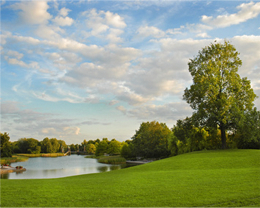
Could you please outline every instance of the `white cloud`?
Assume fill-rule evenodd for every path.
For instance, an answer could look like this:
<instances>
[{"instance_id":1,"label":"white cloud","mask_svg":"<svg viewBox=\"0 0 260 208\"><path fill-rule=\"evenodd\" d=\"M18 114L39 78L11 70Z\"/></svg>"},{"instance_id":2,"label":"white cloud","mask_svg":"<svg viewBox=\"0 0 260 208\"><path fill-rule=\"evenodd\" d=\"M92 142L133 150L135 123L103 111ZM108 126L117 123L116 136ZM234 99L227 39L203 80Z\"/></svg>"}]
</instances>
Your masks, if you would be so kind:
<instances>
[{"instance_id":1,"label":"white cloud","mask_svg":"<svg viewBox=\"0 0 260 208\"><path fill-rule=\"evenodd\" d=\"M220 15L215 18L211 16L209 16L203 15L201 21L206 24L211 26L218 27L226 27L244 22L250 19L257 17L260 13L260 2L256 3L252 2L248 3L244 3L238 6L237 9L239 9L238 13L230 14Z\"/></svg>"},{"instance_id":2,"label":"white cloud","mask_svg":"<svg viewBox=\"0 0 260 208\"><path fill-rule=\"evenodd\" d=\"M6 61L10 64L15 65L17 65L21 67L30 68L39 69L39 64L36 62L32 61L32 62L28 64L21 60L16 58L10 58L7 56L4 57Z\"/></svg>"},{"instance_id":3,"label":"white cloud","mask_svg":"<svg viewBox=\"0 0 260 208\"><path fill-rule=\"evenodd\" d=\"M105 32L111 27L118 28L122 28L126 27L126 23L124 21L122 17L121 17L117 14L115 14L109 11L106 12L101 10L97 12L96 8L91 10L89 10L82 13L82 16L86 17L86 26L93 30L91 30L91 35L97 35Z\"/></svg>"},{"instance_id":4,"label":"white cloud","mask_svg":"<svg viewBox=\"0 0 260 208\"><path fill-rule=\"evenodd\" d=\"M70 26L72 25L74 21L73 19L69 17L64 17L58 16L52 21L55 23L60 26Z\"/></svg>"},{"instance_id":5,"label":"white cloud","mask_svg":"<svg viewBox=\"0 0 260 208\"><path fill-rule=\"evenodd\" d=\"M196 37L207 38L211 37L206 33L200 33L196 35Z\"/></svg>"},{"instance_id":6,"label":"white cloud","mask_svg":"<svg viewBox=\"0 0 260 208\"><path fill-rule=\"evenodd\" d=\"M126 111L125 107L121 106L117 106L116 109L120 111L124 114L126 114L126 113L127 109Z\"/></svg>"},{"instance_id":7,"label":"white cloud","mask_svg":"<svg viewBox=\"0 0 260 208\"><path fill-rule=\"evenodd\" d=\"M6 53L9 57L14 57L15 58L20 59L25 55L16 51L10 50Z\"/></svg>"},{"instance_id":8,"label":"white cloud","mask_svg":"<svg viewBox=\"0 0 260 208\"><path fill-rule=\"evenodd\" d=\"M183 101L181 102L169 103L161 105L157 105L153 104L149 105L142 105L134 108L127 111L127 115L131 117L135 117L142 120L150 120L171 121L175 121L179 119L183 119L184 117L189 116L192 114L192 110L188 104Z\"/></svg>"},{"instance_id":9,"label":"white cloud","mask_svg":"<svg viewBox=\"0 0 260 208\"><path fill-rule=\"evenodd\" d=\"M49 7L47 3L47 1L24 1L22 2L13 4L9 7L15 10L21 10L19 13L20 19L23 23L30 24L45 24L53 17L47 11Z\"/></svg>"},{"instance_id":10,"label":"white cloud","mask_svg":"<svg viewBox=\"0 0 260 208\"><path fill-rule=\"evenodd\" d=\"M165 36L165 32L153 26L142 26L138 29L137 33L141 36L144 37L149 37L149 36L157 38L161 38Z\"/></svg>"},{"instance_id":11,"label":"white cloud","mask_svg":"<svg viewBox=\"0 0 260 208\"><path fill-rule=\"evenodd\" d=\"M105 17L107 24L117 28L122 28L126 27L126 23L125 23L123 18L117 14L113 14L112 12L108 11L106 12L105 13Z\"/></svg>"},{"instance_id":12,"label":"white cloud","mask_svg":"<svg viewBox=\"0 0 260 208\"><path fill-rule=\"evenodd\" d=\"M59 29L61 28L56 27L52 27L44 25L40 25L35 31L35 33L37 36L46 40L56 40L61 38L61 35L57 32L63 31Z\"/></svg>"},{"instance_id":13,"label":"white cloud","mask_svg":"<svg viewBox=\"0 0 260 208\"><path fill-rule=\"evenodd\" d=\"M114 105L118 103L120 101L116 100L113 100L109 102L109 105Z\"/></svg>"},{"instance_id":14,"label":"white cloud","mask_svg":"<svg viewBox=\"0 0 260 208\"><path fill-rule=\"evenodd\" d=\"M107 35L107 39L111 41L109 42L115 43L119 42L123 42L122 38L119 36L124 33L124 31L120 29L112 28L109 30L109 34Z\"/></svg>"},{"instance_id":15,"label":"white cloud","mask_svg":"<svg viewBox=\"0 0 260 208\"><path fill-rule=\"evenodd\" d=\"M71 10L64 7L61 9L60 10L59 14L64 17L68 15L68 14Z\"/></svg>"}]
</instances>

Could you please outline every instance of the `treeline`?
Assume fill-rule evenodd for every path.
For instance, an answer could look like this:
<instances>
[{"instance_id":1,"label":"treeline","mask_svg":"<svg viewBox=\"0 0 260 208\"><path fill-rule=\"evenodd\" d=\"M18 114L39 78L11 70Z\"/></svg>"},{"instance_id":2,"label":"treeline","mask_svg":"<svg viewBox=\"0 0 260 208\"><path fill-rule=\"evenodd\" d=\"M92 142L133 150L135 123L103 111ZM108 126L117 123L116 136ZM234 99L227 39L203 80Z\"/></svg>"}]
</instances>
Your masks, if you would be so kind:
<instances>
[{"instance_id":1,"label":"treeline","mask_svg":"<svg viewBox=\"0 0 260 208\"><path fill-rule=\"evenodd\" d=\"M178 120L176 124L171 130L163 123L159 123L155 121L142 123L136 133L132 138L132 140L124 144L121 150L121 155L127 159L136 157L147 158L164 158L193 151L222 149L221 131L219 128L211 127L203 127L192 117L187 117L186 119ZM260 112L255 109L252 111L246 112L242 120L239 121L234 129L226 132L227 141L226 142L226 148L232 149L236 148L243 149L260 149Z\"/></svg>"},{"instance_id":2,"label":"treeline","mask_svg":"<svg viewBox=\"0 0 260 208\"><path fill-rule=\"evenodd\" d=\"M98 156L106 154L113 155L120 155L121 149L125 142L120 142L114 139L110 141L106 138L86 141L85 139L81 144L73 144L67 145L65 141L61 140L57 140L56 138L50 138L46 137L41 142L36 139L32 138L22 138L17 141L12 142L8 141L10 140L9 134L5 132L3 135L1 132L1 157L10 157L14 154L25 153L29 154L50 153L57 153L61 152L64 153L68 151L68 150L73 151L78 151L83 152L86 154L94 155Z\"/></svg>"},{"instance_id":3,"label":"treeline","mask_svg":"<svg viewBox=\"0 0 260 208\"><path fill-rule=\"evenodd\" d=\"M7 133L1 134L1 157L9 157L13 154L22 153L30 153L34 154L41 153L51 153L66 152L70 149L72 151L80 151L86 154L100 156L105 154L114 155L120 155L125 158L134 160L137 158L164 158L193 151L222 149L221 133L220 129L211 127L203 127L192 117L188 117L182 120L178 120L171 130L169 129L165 123L160 123L156 121L142 123L131 140L120 142L115 139L109 140L107 138L84 141L80 144L72 144L68 145L62 140L58 140L55 138L45 138L41 141L31 138L22 138L14 142L9 142L10 137ZM232 131L227 131L227 148L260 149L260 112L255 109L252 111L247 112L237 126L237 128Z\"/></svg>"}]
</instances>

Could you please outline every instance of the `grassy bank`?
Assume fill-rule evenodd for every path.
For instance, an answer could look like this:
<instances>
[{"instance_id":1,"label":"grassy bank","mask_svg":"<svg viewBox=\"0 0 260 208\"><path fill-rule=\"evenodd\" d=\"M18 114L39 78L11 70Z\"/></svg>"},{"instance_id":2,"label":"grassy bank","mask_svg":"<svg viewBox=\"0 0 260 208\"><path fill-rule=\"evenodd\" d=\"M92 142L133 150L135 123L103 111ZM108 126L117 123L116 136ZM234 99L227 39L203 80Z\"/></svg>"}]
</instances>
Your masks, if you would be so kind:
<instances>
[{"instance_id":1,"label":"grassy bank","mask_svg":"<svg viewBox=\"0 0 260 208\"><path fill-rule=\"evenodd\" d=\"M22 162L28 160L28 157L15 155L11 157L5 157L1 158L1 165L5 164L9 164L17 162Z\"/></svg>"},{"instance_id":2,"label":"grassy bank","mask_svg":"<svg viewBox=\"0 0 260 208\"><path fill-rule=\"evenodd\" d=\"M260 206L260 150L227 150L223 151L208 151L188 153L142 165L120 170L102 173L77 176L55 179L8 180L1 180L1 207L21 207L43 207L47 206L56 207L122 207L167 207L180 207L184 206L189 207L196 206L203 207L216 206L214 207L229 206L237 207L240 206Z\"/></svg>"},{"instance_id":3,"label":"grassy bank","mask_svg":"<svg viewBox=\"0 0 260 208\"><path fill-rule=\"evenodd\" d=\"M64 156L64 153L40 153L38 154L16 154L19 156L23 156L31 158L32 157L57 157Z\"/></svg>"}]
</instances>

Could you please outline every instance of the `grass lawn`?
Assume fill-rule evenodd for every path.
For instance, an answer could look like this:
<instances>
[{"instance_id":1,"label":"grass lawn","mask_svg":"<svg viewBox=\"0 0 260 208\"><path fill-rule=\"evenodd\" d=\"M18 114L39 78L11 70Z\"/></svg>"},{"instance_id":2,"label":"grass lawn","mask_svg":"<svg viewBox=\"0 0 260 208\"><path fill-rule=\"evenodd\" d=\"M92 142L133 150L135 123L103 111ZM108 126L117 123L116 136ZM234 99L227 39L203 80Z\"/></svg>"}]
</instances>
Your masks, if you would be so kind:
<instances>
[{"instance_id":1,"label":"grass lawn","mask_svg":"<svg viewBox=\"0 0 260 208\"><path fill-rule=\"evenodd\" d=\"M142 165L110 172L77 176L55 179L6 180L1 179L1 206L14 207L35 207L39 206L44 207L154 207L182 207L180 206L191 207L193 206L206 207L212 206L219 207L223 206L227 207L250 206L260 207L260 150L223 150L219 151L209 151L195 152L181 155Z\"/></svg>"}]
</instances>

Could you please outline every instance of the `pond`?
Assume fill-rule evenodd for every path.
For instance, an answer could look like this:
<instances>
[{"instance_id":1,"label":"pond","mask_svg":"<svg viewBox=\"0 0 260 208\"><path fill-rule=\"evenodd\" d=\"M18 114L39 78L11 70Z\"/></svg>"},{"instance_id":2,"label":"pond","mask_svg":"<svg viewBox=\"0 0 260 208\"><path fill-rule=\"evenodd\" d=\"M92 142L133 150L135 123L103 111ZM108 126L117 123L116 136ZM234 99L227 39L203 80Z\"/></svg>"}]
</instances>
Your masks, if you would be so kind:
<instances>
[{"instance_id":1,"label":"pond","mask_svg":"<svg viewBox=\"0 0 260 208\"><path fill-rule=\"evenodd\" d=\"M77 175L86 174L105 172L107 171L116 170L123 168L121 165L113 165L98 163L96 159L86 158L82 155L70 155L72 156L56 157L57 158L49 157L42 157L30 158L24 162L20 162L12 163L11 166L14 167L19 166L23 166L27 170L20 173L12 172L14 173L1 174L1 179L30 179L53 178L58 178Z\"/></svg>"}]
</instances>

